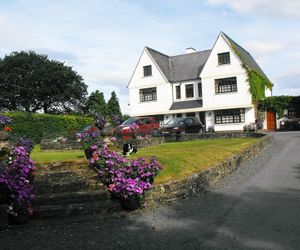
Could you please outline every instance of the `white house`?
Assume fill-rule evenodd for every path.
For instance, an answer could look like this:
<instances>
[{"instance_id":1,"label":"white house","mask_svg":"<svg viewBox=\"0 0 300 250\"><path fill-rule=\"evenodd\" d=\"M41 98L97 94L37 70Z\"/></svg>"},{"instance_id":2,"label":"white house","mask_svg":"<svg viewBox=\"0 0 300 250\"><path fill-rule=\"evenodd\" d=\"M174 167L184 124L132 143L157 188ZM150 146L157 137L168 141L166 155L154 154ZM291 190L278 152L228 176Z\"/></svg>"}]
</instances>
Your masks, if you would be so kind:
<instances>
[{"instance_id":1,"label":"white house","mask_svg":"<svg viewBox=\"0 0 300 250\"><path fill-rule=\"evenodd\" d=\"M249 68L253 69L265 75L259 66L248 52L237 44L230 38L225 33L221 32L211 50L200 51L196 51L192 48L187 48L185 54L174 56L169 56L150 48L146 47L144 49L128 85L129 95L130 115L135 117L142 116L156 116L159 120L164 122L173 117L197 116L206 127L213 126L215 131L238 130L242 130L244 125L255 122L254 108L247 80L246 70L242 67L242 63L246 64Z\"/></svg>"}]
</instances>

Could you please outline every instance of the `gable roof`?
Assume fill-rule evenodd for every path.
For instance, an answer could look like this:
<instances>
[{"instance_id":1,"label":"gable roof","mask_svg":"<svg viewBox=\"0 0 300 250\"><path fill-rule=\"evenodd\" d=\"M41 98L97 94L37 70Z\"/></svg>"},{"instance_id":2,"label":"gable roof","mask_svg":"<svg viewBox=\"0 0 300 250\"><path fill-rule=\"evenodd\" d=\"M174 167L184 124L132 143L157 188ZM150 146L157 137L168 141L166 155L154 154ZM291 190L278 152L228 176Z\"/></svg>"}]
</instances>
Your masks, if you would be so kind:
<instances>
[{"instance_id":1,"label":"gable roof","mask_svg":"<svg viewBox=\"0 0 300 250\"><path fill-rule=\"evenodd\" d=\"M185 54L175 56L171 56L171 57L153 49L146 47L146 48L150 54L162 71L164 75L165 75L169 82L176 82L197 79L199 79L199 76L207 60L211 50L208 50Z\"/></svg>"},{"instance_id":2,"label":"gable roof","mask_svg":"<svg viewBox=\"0 0 300 250\"><path fill-rule=\"evenodd\" d=\"M153 49L148 47L145 47L153 59L169 82L173 83L182 81L198 79L210 54L211 50L207 50L191 53L174 56L169 56ZM267 78L267 77L263 71L248 51L247 51L239 45L223 32L221 32L229 44L236 52L240 58L243 63L247 65L251 69L256 70Z\"/></svg>"},{"instance_id":3,"label":"gable roof","mask_svg":"<svg viewBox=\"0 0 300 250\"><path fill-rule=\"evenodd\" d=\"M246 64L250 69L255 70L262 74L267 78L267 77L263 71L251 55L251 54L235 42L227 35L223 32L221 32L221 33L229 43L232 47L238 54L238 55L244 64Z\"/></svg>"}]
</instances>

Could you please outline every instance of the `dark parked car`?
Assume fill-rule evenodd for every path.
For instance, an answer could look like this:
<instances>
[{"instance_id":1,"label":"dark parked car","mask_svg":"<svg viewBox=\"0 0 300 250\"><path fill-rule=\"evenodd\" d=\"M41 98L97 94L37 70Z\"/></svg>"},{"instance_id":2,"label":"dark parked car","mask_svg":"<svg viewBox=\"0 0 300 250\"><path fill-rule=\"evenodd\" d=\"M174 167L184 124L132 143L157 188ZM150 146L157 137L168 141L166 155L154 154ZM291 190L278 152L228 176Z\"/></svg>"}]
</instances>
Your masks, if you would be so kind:
<instances>
[{"instance_id":1,"label":"dark parked car","mask_svg":"<svg viewBox=\"0 0 300 250\"><path fill-rule=\"evenodd\" d=\"M293 118L289 119L287 118L283 118L280 122L280 130L300 130L300 118Z\"/></svg>"},{"instance_id":2,"label":"dark parked car","mask_svg":"<svg viewBox=\"0 0 300 250\"><path fill-rule=\"evenodd\" d=\"M204 127L202 123L200 122L198 118L194 117L187 117L183 118L174 118L170 120L162 127L161 126L161 131L163 135L174 134L193 133L205 132L204 131Z\"/></svg>"},{"instance_id":3,"label":"dark parked car","mask_svg":"<svg viewBox=\"0 0 300 250\"><path fill-rule=\"evenodd\" d=\"M155 135L153 136L159 135L159 130L160 126L159 124L154 117L139 117L137 118L130 118L128 119L124 122L117 128L116 127L115 133L124 136L128 135L132 135L134 129L136 134L145 135Z\"/></svg>"}]
</instances>

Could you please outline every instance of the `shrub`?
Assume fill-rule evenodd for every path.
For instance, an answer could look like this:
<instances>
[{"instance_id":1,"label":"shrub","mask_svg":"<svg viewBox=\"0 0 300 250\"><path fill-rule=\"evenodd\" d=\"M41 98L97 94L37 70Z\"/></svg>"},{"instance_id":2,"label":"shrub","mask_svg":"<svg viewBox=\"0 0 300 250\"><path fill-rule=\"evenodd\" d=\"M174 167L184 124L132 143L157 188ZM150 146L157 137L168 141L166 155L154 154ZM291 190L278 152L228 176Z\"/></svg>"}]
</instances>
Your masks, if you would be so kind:
<instances>
[{"instance_id":1,"label":"shrub","mask_svg":"<svg viewBox=\"0 0 300 250\"><path fill-rule=\"evenodd\" d=\"M27 137L32 139L34 143L39 143L42 138L53 138L61 136L65 136L70 133L73 133L83 128L84 127L93 123L93 118L75 115L61 115L41 114L21 112L8 112L4 114L13 120L11 125L12 129L11 137L14 138L23 137Z\"/></svg>"}]
</instances>

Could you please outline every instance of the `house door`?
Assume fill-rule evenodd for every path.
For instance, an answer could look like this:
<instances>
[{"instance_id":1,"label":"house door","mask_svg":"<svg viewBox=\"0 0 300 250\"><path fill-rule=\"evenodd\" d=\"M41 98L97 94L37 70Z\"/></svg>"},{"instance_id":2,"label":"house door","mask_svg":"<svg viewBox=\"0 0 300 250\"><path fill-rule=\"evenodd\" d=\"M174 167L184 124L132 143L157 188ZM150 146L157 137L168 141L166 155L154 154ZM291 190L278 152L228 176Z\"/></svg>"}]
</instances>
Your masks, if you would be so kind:
<instances>
[{"instance_id":1,"label":"house door","mask_svg":"<svg viewBox=\"0 0 300 250\"><path fill-rule=\"evenodd\" d=\"M267 111L267 130L274 130L272 131L276 130L276 116L275 112L271 111Z\"/></svg>"}]
</instances>

